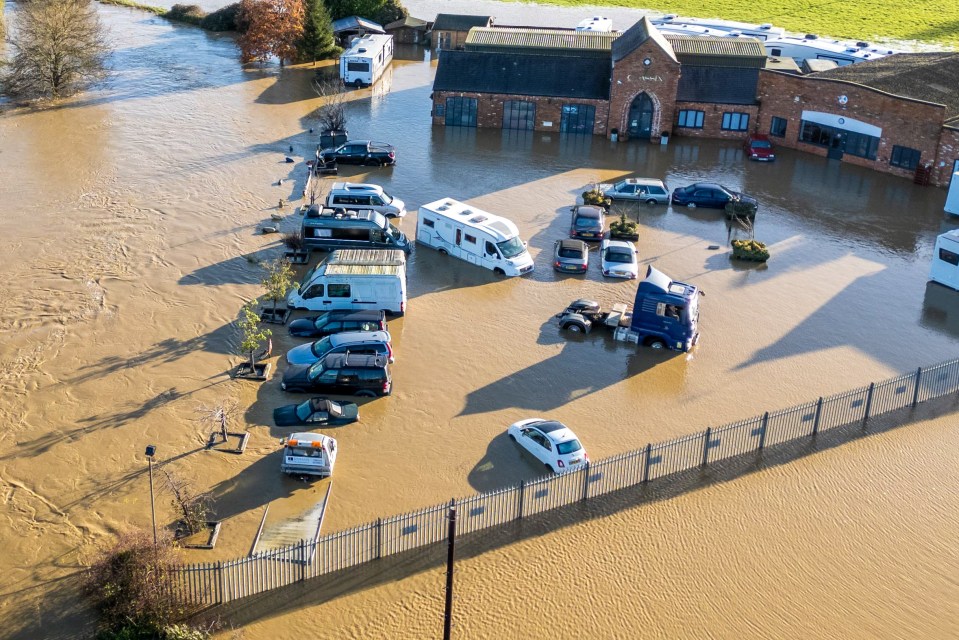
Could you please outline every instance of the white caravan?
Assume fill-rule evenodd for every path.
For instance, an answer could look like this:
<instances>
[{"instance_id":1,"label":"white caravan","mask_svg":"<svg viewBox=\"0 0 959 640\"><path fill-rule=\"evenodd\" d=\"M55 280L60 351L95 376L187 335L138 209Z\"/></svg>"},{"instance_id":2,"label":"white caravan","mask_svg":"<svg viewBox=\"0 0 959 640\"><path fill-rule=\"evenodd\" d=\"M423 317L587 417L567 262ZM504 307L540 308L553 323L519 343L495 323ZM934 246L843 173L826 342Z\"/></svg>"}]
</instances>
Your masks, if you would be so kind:
<instances>
[{"instance_id":1,"label":"white caravan","mask_svg":"<svg viewBox=\"0 0 959 640\"><path fill-rule=\"evenodd\" d=\"M783 37L785 33L784 29L767 23L756 25L739 22L693 18L685 18L671 14L658 18L649 21L662 31L686 33L691 35L732 36L743 36L756 38L760 40Z\"/></svg>"},{"instance_id":2,"label":"white caravan","mask_svg":"<svg viewBox=\"0 0 959 640\"><path fill-rule=\"evenodd\" d=\"M799 63L806 59L821 59L835 61L839 67L860 62L882 58L900 52L889 48L872 46L865 42L859 42L852 45L836 40L823 40L811 34L804 37L784 37L767 39L763 44L766 50L767 55L771 57L791 57Z\"/></svg>"},{"instance_id":3,"label":"white caravan","mask_svg":"<svg viewBox=\"0 0 959 640\"><path fill-rule=\"evenodd\" d=\"M382 74L384 70L392 61L394 52L393 37L389 35L370 34L353 40L350 48L340 56L340 76L345 85L360 87L372 85Z\"/></svg>"},{"instance_id":4,"label":"white caravan","mask_svg":"<svg viewBox=\"0 0 959 640\"><path fill-rule=\"evenodd\" d=\"M525 243L520 239L518 229L514 223L507 219L481 210L450 198L445 198L419 207L416 241L436 249L442 254L449 255L492 270L499 275L516 276L532 272L534 265Z\"/></svg>"},{"instance_id":5,"label":"white caravan","mask_svg":"<svg viewBox=\"0 0 959 640\"><path fill-rule=\"evenodd\" d=\"M287 306L292 309L304 309L312 311L345 310L382 310L391 315L403 315L406 309L407 299L406 264L405 253L399 250L354 250L333 250L327 260L317 265L307 275L299 289L291 292L287 299Z\"/></svg>"},{"instance_id":6,"label":"white caravan","mask_svg":"<svg viewBox=\"0 0 959 640\"><path fill-rule=\"evenodd\" d=\"M582 20L575 29L577 31L612 32L612 20L608 18L599 16L596 16Z\"/></svg>"},{"instance_id":7,"label":"white caravan","mask_svg":"<svg viewBox=\"0 0 959 640\"><path fill-rule=\"evenodd\" d=\"M953 230L937 236L929 278L933 281L959 291L959 230Z\"/></svg>"}]
</instances>

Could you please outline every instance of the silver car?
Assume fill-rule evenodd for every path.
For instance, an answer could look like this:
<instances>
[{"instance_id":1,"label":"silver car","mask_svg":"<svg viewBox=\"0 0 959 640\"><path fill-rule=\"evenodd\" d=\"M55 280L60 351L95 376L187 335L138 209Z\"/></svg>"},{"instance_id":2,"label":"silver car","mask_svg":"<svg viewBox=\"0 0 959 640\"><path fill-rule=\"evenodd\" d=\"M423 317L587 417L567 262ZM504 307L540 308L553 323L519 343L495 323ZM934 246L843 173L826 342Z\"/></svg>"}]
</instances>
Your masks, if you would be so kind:
<instances>
[{"instance_id":1,"label":"silver car","mask_svg":"<svg viewBox=\"0 0 959 640\"><path fill-rule=\"evenodd\" d=\"M613 184L604 184L599 186L606 196L614 200L643 202L649 204L669 204L669 189L662 180L645 178L628 178Z\"/></svg>"}]
</instances>

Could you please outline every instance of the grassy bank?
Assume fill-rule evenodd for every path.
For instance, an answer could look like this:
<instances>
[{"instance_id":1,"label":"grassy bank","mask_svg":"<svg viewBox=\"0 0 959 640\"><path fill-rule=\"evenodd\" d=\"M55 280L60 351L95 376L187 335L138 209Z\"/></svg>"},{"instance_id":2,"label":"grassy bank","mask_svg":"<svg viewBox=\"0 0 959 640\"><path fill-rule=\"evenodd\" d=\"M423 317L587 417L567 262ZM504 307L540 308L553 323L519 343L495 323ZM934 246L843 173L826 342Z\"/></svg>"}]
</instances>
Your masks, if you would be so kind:
<instances>
[{"instance_id":1,"label":"grassy bank","mask_svg":"<svg viewBox=\"0 0 959 640\"><path fill-rule=\"evenodd\" d=\"M747 0L671 0L667 2L652 0L542 0L552 4L570 6L594 5L644 8L691 17L718 18L755 23L769 22L793 32L812 33L846 39L875 39L914 40L932 44L942 44L952 48L959 48L959 2L936 0L914 0L908 3L895 0L861 0L854 2L835 0L786 0L776 3Z\"/></svg>"}]
</instances>

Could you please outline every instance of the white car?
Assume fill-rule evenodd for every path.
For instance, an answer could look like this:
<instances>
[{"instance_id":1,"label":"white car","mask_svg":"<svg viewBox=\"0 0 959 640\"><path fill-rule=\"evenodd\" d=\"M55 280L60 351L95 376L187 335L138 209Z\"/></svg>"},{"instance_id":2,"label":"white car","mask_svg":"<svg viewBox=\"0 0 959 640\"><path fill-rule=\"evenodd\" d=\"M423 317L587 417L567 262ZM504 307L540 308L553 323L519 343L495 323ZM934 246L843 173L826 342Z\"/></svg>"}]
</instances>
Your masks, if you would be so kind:
<instances>
[{"instance_id":1,"label":"white car","mask_svg":"<svg viewBox=\"0 0 959 640\"><path fill-rule=\"evenodd\" d=\"M634 279L638 278L638 270L637 251L632 243L627 241L604 239L601 245L600 253L601 259L601 267L603 275L607 277Z\"/></svg>"},{"instance_id":2,"label":"white car","mask_svg":"<svg viewBox=\"0 0 959 640\"><path fill-rule=\"evenodd\" d=\"M530 418L515 423L509 427L507 433L509 438L524 448L554 473L566 472L589 461L587 453L573 432L560 422L546 420L539 418Z\"/></svg>"},{"instance_id":3,"label":"white car","mask_svg":"<svg viewBox=\"0 0 959 640\"><path fill-rule=\"evenodd\" d=\"M286 357L289 364L294 365L311 365L331 354L338 353L346 353L376 355L386 355L390 363L394 362L394 358L390 334L386 331L359 331L355 332L343 332L324 337L320 340L298 346L288 351Z\"/></svg>"}]
</instances>

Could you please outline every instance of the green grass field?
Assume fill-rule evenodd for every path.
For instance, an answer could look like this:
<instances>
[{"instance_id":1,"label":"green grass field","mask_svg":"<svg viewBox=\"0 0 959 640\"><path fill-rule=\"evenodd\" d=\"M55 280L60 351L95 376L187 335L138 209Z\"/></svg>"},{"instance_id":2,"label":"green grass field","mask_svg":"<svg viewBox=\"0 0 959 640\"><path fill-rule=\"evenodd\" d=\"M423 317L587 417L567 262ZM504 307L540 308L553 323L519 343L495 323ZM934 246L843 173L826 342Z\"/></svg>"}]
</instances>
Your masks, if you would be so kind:
<instances>
[{"instance_id":1,"label":"green grass field","mask_svg":"<svg viewBox=\"0 0 959 640\"><path fill-rule=\"evenodd\" d=\"M908 41L914 40L929 44L940 44L951 49L959 48L959 0L857 0L785 0L781 2L738 0L674 0L667 2L652 0L539 0L548 3L566 6L597 5L642 8L689 17L716 18L754 23L771 23L792 32L810 33L844 39L873 40L880 38Z\"/></svg>"}]
</instances>

